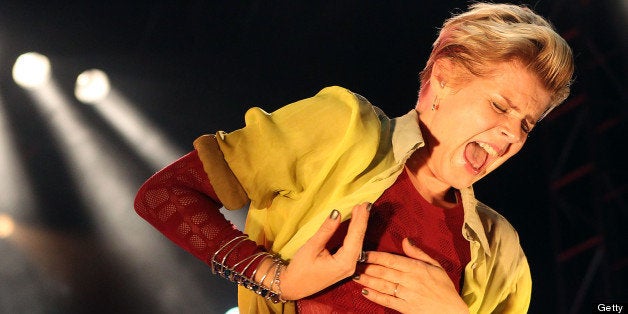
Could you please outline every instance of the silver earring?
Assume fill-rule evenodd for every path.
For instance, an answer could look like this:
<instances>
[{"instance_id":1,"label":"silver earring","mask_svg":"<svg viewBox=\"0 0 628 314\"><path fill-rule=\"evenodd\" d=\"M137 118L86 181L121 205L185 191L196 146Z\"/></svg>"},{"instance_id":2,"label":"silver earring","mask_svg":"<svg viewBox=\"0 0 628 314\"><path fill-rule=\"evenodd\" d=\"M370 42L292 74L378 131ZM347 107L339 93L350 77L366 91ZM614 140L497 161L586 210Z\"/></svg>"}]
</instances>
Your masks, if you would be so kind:
<instances>
[{"instance_id":1,"label":"silver earring","mask_svg":"<svg viewBox=\"0 0 628 314\"><path fill-rule=\"evenodd\" d=\"M439 100L438 96L435 96L435 98L432 104L431 109L433 111L435 111L439 109L440 98ZM439 84L441 88L444 88L445 84L445 82L444 81L440 81Z\"/></svg>"},{"instance_id":2,"label":"silver earring","mask_svg":"<svg viewBox=\"0 0 628 314\"><path fill-rule=\"evenodd\" d=\"M436 96L432 104L431 110L434 111L438 110L439 108L440 99Z\"/></svg>"}]
</instances>

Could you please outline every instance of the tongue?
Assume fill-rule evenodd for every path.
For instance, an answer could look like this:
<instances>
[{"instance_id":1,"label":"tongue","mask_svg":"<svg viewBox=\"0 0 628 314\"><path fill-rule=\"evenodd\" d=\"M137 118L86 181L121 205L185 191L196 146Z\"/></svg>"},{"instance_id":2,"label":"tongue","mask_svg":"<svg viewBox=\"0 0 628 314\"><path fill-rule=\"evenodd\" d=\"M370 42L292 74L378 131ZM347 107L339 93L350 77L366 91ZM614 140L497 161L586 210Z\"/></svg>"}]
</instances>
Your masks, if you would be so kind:
<instances>
[{"instance_id":1,"label":"tongue","mask_svg":"<svg viewBox=\"0 0 628 314\"><path fill-rule=\"evenodd\" d=\"M471 165L475 170L479 170L483 166L487 159L488 153L475 142L467 144L465 151L465 157Z\"/></svg>"}]
</instances>

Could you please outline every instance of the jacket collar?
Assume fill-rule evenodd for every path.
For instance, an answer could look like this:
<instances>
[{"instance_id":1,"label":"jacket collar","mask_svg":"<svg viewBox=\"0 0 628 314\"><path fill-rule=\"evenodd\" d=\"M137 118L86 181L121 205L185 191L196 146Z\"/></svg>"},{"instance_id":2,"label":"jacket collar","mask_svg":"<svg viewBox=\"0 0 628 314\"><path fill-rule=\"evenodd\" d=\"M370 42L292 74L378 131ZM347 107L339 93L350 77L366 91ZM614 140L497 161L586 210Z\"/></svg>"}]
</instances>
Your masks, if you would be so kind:
<instances>
[{"instance_id":1,"label":"jacket collar","mask_svg":"<svg viewBox=\"0 0 628 314\"><path fill-rule=\"evenodd\" d=\"M491 256L491 250L482 221L478 213L479 201L475 198L473 189L471 186L460 190L461 197L463 203L464 215L463 236L470 241L477 240L482 247L487 256Z\"/></svg>"},{"instance_id":2,"label":"jacket collar","mask_svg":"<svg viewBox=\"0 0 628 314\"><path fill-rule=\"evenodd\" d=\"M418 113L414 109L402 116L394 119L392 121L393 134L392 135L393 151L396 162L405 162L415 150L425 145L425 144L418 122Z\"/></svg>"}]
</instances>

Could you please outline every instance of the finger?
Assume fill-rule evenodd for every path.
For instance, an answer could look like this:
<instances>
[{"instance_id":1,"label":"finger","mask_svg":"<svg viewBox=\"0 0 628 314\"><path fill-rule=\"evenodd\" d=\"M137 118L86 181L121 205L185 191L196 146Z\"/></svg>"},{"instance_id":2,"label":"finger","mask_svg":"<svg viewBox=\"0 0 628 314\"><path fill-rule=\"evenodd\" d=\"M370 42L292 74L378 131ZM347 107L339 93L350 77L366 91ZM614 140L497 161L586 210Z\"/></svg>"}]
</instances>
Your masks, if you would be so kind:
<instances>
[{"instance_id":1,"label":"finger","mask_svg":"<svg viewBox=\"0 0 628 314\"><path fill-rule=\"evenodd\" d=\"M367 253L368 258L367 263L381 265L385 266L389 268L404 272L410 272L420 263L427 266L432 266L442 268L439 262L432 258L426 253L415 245L413 245L407 237L402 242L402 248L407 256L403 256L390 253L372 251Z\"/></svg>"},{"instance_id":2,"label":"finger","mask_svg":"<svg viewBox=\"0 0 628 314\"><path fill-rule=\"evenodd\" d=\"M410 257L420 260L429 264L437 267L442 268L441 264L426 253L412 242L409 238L405 238L402 242L402 247L405 254Z\"/></svg>"},{"instance_id":3,"label":"finger","mask_svg":"<svg viewBox=\"0 0 628 314\"><path fill-rule=\"evenodd\" d=\"M414 258L385 252L375 251L367 251L367 257L368 257L366 262L370 265L380 265L388 269L404 272L408 272L412 270L416 266L418 261Z\"/></svg>"},{"instance_id":4,"label":"finger","mask_svg":"<svg viewBox=\"0 0 628 314\"><path fill-rule=\"evenodd\" d=\"M362 268L360 275L361 277L363 274L372 278L376 278L390 282L401 282L404 278L405 273L396 269L392 268L388 266L384 266L375 264L369 264L365 267Z\"/></svg>"},{"instance_id":5,"label":"finger","mask_svg":"<svg viewBox=\"0 0 628 314\"><path fill-rule=\"evenodd\" d=\"M344 239L342 248L338 252L337 254L346 255L354 261L358 260L362 251L362 247L367 227L370 209L372 205L369 203L363 203L353 207L352 212L352 217L349 223L347 234Z\"/></svg>"},{"instance_id":6,"label":"finger","mask_svg":"<svg viewBox=\"0 0 628 314\"><path fill-rule=\"evenodd\" d=\"M318 254L321 250L325 249L326 244L331 238L341 224L341 215L338 210L334 209L320 227L314 235L306 242L312 250L313 254Z\"/></svg>"},{"instance_id":7,"label":"finger","mask_svg":"<svg viewBox=\"0 0 628 314\"><path fill-rule=\"evenodd\" d=\"M372 301L385 307L393 309L402 312L404 308L405 300L400 299L388 294L379 292L379 291L368 288L363 288L361 292L364 297Z\"/></svg>"},{"instance_id":8,"label":"finger","mask_svg":"<svg viewBox=\"0 0 628 314\"><path fill-rule=\"evenodd\" d=\"M395 289L398 289L398 284L394 282L369 275L365 273L363 273L353 277L353 280L367 288L386 294L393 295L395 294Z\"/></svg>"}]
</instances>

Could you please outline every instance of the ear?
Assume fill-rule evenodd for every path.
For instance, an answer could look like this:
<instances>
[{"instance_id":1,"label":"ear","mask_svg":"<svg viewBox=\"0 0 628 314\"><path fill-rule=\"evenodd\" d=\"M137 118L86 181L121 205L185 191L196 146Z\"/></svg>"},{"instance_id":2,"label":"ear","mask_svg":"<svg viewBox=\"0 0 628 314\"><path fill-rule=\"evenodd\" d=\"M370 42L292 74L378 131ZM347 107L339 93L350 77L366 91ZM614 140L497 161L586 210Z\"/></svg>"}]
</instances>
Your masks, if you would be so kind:
<instances>
[{"instance_id":1,"label":"ear","mask_svg":"<svg viewBox=\"0 0 628 314\"><path fill-rule=\"evenodd\" d=\"M436 97L442 97L445 90L443 86L447 88L451 87L450 84L454 81L452 71L455 71L455 65L448 57L442 57L434 61L428 82L420 90L418 101L415 108L419 113L427 112L435 98Z\"/></svg>"},{"instance_id":2,"label":"ear","mask_svg":"<svg viewBox=\"0 0 628 314\"><path fill-rule=\"evenodd\" d=\"M453 74L456 70L456 66L448 57L442 57L435 60L431 74L430 80L430 84L436 88L440 86L445 85L448 83L453 83Z\"/></svg>"}]
</instances>

